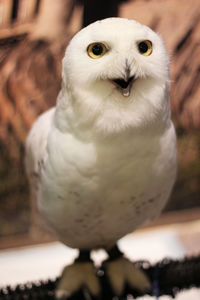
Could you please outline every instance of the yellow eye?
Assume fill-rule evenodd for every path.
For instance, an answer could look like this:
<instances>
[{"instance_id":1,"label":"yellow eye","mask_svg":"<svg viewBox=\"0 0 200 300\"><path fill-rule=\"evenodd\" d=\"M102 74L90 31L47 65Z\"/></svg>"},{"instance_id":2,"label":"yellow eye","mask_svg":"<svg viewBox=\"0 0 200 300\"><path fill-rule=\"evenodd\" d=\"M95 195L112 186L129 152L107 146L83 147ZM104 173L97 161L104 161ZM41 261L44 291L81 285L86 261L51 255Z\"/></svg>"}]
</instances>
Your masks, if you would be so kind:
<instances>
[{"instance_id":1,"label":"yellow eye","mask_svg":"<svg viewBox=\"0 0 200 300\"><path fill-rule=\"evenodd\" d=\"M147 40L143 41L142 40L139 44L138 42L138 49L140 53L141 54L145 56L147 56L151 55L152 51L152 45L151 41Z\"/></svg>"},{"instance_id":2,"label":"yellow eye","mask_svg":"<svg viewBox=\"0 0 200 300\"><path fill-rule=\"evenodd\" d=\"M94 59L101 58L107 51L107 50L106 46L102 43L93 43L89 45L87 49L87 52L90 57Z\"/></svg>"}]
</instances>

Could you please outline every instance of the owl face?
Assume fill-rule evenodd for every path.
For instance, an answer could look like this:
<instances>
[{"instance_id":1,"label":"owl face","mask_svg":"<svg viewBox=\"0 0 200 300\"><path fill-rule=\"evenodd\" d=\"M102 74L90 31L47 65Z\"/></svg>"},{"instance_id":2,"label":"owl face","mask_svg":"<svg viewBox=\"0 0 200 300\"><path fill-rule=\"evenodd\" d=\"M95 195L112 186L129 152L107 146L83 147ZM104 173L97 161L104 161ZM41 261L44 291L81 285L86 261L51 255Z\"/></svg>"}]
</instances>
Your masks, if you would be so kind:
<instances>
[{"instance_id":1,"label":"owl face","mask_svg":"<svg viewBox=\"0 0 200 300\"><path fill-rule=\"evenodd\" d=\"M162 104L160 99L155 104L155 98L159 97L160 88L168 86L169 78L169 60L163 43L160 37L149 28L135 21L121 18L110 18L100 21L98 21L88 26L75 35L67 48L65 56L63 60L63 80L66 87L76 99L80 99L80 105L86 104L84 106L93 111L97 110L101 111L107 107L111 110L111 103L119 106L119 103L123 103L125 109L132 110L138 114L140 109L142 117L145 111L144 104L148 107L150 103L158 106ZM118 107L112 107L117 111ZM134 107L131 106L134 102Z\"/></svg>"},{"instance_id":2,"label":"owl face","mask_svg":"<svg viewBox=\"0 0 200 300\"><path fill-rule=\"evenodd\" d=\"M144 78L154 78L160 80L164 80L168 79L168 57L162 41L158 35L149 28L132 20L117 18L111 18L100 21L98 21L81 30L72 40L67 49L64 61L68 67L67 71L77 84L95 84L95 82L108 80L112 85L112 80L117 85L126 86L125 82L134 83L137 79Z\"/></svg>"}]
</instances>

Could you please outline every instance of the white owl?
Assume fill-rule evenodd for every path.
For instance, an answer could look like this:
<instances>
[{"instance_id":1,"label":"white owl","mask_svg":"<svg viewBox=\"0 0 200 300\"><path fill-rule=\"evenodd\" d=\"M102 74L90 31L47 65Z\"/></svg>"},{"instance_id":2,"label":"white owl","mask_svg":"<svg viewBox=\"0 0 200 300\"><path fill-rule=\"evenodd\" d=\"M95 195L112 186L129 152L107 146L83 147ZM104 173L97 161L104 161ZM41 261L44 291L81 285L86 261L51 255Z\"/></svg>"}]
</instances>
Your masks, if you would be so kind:
<instances>
[{"instance_id":1,"label":"white owl","mask_svg":"<svg viewBox=\"0 0 200 300\"><path fill-rule=\"evenodd\" d=\"M125 282L142 289L150 287L147 278L130 263L115 246L118 239L131 232L148 220L158 216L170 195L176 174L176 137L174 127L170 118L169 87L169 62L165 47L160 37L149 28L135 21L121 18L109 18L92 24L83 29L74 36L68 46L63 60L62 87L58 97L56 106L43 114L36 120L29 134L26 145L26 164L28 175L33 180L38 211L48 227L55 232L59 240L70 247L80 249L80 257L74 264L65 268L57 292L57 297L68 296L84 283L94 296L101 291L92 262L88 257L91 250L102 248L111 256L105 264L114 291L118 296L122 293Z\"/></svg>"}]
</instances>

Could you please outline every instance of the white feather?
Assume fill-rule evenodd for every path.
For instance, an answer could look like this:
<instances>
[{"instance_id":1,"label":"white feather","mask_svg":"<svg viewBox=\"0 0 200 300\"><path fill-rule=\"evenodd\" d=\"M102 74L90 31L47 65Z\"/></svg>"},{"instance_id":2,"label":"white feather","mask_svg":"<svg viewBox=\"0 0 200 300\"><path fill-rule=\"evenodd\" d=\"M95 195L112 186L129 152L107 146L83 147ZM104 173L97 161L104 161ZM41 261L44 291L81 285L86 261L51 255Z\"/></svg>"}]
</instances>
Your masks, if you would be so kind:
<instances>
[{"instance_id":1,"label":"white feather","mask_svg":"<svg viewBox=\"0 0 200 300\"><path fill-rule=\"evenodd\" d=\"M62 88L58 98L56 108L52 109L41 116L33 126L28 138L26 147L27 151L26 163L29 176L35 174L37 178L37 188L35 192L39 211L46 223L57 235L61 241L69 246L82 249L109 248L121 237L137 228L146 221L157 216L164 206L171 192L176 173L176 138L174 128L170 118L169 95L169 60L163 43L160 37L149 28L132 20L117 18L111 18L93 23L76 34L68 46L63 61L63 79ZM130 76L136 76L129 97L124 97L110 80L124 77L127 64L130 69ZM104 56L98 59L93 59L87 55L87 46L94 42L100 42L105 44L108 50ZM138 42L149 39L153 46L152 55L144 56L139 53L137 46Z\"/></svg>"}]
</instances>

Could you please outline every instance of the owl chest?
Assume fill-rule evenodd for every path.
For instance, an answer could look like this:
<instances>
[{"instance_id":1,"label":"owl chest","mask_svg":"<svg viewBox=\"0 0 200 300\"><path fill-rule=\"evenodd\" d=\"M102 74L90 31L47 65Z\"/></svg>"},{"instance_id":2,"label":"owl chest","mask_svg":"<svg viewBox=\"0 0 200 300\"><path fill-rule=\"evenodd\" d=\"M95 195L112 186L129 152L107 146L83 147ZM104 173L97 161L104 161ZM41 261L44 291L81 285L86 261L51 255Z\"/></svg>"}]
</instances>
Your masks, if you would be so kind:
<instances>
[{"instance_id":1,"label":"owl chest","mask_svg":"<svg viewBox=\"0 0 200 300\"><path fill-rule=\"evenodd\" d=\"M61 148L57 147L53 144L45 170L45 174L42 187L42 195L43 201L51 202L51 206L62 207L70 208L79 203L78 209L82 210L81 205L87 205L91 210L94 204L102 209L102 207L123 202L122 200L133 203L133 199L146 198L147 193L149 198L158 188L160 181L156 177L156 173L154 169L155 153L151 151L143 149L138 149L135 151L132 142L124 147L119 145L98 147L94 144L83 144L79 143L75 140L67 140L68 150L61 144Z\"/></svg>"},{"instance_id":2,"label":"owl chest","mask_svg":"<svg viewBox=\"0 0 200 300\"><path fill-rule=\"evenodd\" d=\"M132 142L129 141L125 144L106 145L84 144L77 141L70 137L67 141L63 140L58 143L58 136L56 145L55 141L48 147L49 155L44 167L41 185L38 196L38 207L47 224L62 236L67 238L66 243L74 247L85 246L75 242L74 237L87 236L91 241L91 246L96 246L101 245L104 240L104 234L106 231L108 238L116 240L125 234L132 231L146 220L154 217L159 213L166 201L172 186L173 180L169 160L165 153L162 154L156 145L149 144L147 148L138 144L134 147ZM164 163L162 170L156 166L156 162L159 155Z\"/></svg>"}]
</instances>

